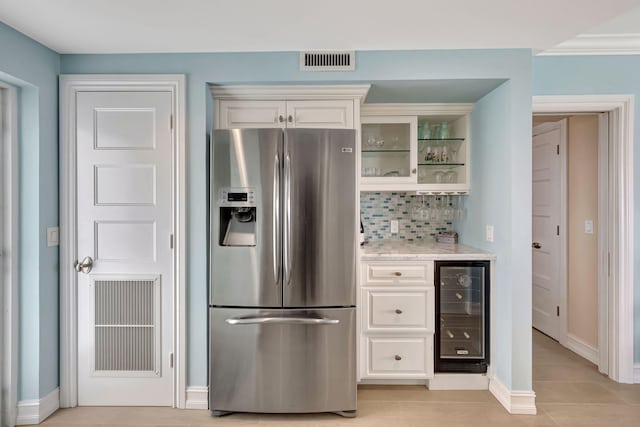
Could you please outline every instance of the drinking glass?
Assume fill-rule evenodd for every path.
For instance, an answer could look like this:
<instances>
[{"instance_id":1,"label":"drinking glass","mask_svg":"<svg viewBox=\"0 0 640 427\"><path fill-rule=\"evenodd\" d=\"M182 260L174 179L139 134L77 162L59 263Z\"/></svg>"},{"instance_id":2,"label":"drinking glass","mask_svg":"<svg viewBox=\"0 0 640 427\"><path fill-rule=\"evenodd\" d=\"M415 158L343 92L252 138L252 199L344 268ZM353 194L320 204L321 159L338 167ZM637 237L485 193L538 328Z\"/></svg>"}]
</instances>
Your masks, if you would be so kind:
<instances>
[{"instance_id":1,"label":"drinking glass","mask_svg":"<svg viewBox=\"0 0 640 427\"><path fill-rule=\"evenodd\" d=\"M438 138L441 139L448 139L450 138L450 134L449 125L447 122L441 122L439 126L439 131Z\"/></svg>"},{"instance_id":2,"label":"drinking glass","mask_svg":"<svg viewBox=\"0 0 640 427\"><path fill-rule=\"evenodd\" d=\"M444 178L443 181L447 183L457 183L457 172L453 170L449 170L444 174Z\"/></svg>"}]
</instances>

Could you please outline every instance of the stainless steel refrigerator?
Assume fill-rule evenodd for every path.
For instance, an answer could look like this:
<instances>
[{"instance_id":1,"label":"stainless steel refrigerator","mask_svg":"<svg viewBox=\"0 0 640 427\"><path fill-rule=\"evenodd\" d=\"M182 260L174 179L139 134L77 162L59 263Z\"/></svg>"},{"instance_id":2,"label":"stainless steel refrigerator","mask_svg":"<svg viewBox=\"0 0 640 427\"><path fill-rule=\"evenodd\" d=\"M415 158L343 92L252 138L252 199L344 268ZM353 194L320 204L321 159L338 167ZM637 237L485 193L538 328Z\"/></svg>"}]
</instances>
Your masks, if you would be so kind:
<instances>
[{"instance_id":1,"label":"stainless steel refrigerator","mask_svg":"<svg viewBox=\"0 0 640 427\"><path fill-rule=\"evenodd\" d=\"M356 217L355 130L290 129L213 130L210 151L210 338L209 342L210 408L213 415L237 412L297 413L302 412L335 412L345 416L354 416L356 408Z\"/></svg>"}]
</instances>

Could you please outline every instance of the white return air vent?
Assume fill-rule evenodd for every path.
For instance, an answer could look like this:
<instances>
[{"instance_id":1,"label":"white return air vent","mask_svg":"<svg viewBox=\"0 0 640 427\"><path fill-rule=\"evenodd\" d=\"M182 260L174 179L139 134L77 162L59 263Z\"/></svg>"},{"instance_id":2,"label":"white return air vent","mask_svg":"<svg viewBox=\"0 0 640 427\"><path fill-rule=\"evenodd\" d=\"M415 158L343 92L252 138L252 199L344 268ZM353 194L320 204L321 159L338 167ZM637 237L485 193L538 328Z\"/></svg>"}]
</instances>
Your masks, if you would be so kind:
<instances>
[{"instance_id":1,"label":"white return air vent","mask_svg":"<svg viewBox=\"0 0 640 427\"><path fill-rule=\"evenodd\" d=\"M355 70L355 51L311 51L309 52L300 52L300 71L351 71Z\"/></svg>"}]
</instances>

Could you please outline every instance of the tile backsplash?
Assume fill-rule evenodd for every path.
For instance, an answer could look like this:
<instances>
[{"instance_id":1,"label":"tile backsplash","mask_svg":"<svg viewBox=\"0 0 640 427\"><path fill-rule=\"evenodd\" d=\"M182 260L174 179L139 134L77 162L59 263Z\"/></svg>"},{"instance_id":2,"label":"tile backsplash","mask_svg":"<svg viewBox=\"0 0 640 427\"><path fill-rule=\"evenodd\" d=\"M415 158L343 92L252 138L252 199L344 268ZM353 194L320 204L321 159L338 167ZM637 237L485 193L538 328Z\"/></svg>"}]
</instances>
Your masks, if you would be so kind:
<instances>
[{"instance_id":1,"label":"tile backsplash","mask_svg":"<svg viewBox=\"0 0 640 427\"><path fill-rule=\"evenodd\" d=\"M361 218L364 228L366 241L389 239L405 239L410 241L433 238L438 231L451 230L451 222L443 221L432 221L416 220L412 218L411 214L413 207L420 203L422 196L400 192L360 192L360 208ZM399 229L397 234L391 234L390 220L399 220Z\"/></svg>"}]
</instances>

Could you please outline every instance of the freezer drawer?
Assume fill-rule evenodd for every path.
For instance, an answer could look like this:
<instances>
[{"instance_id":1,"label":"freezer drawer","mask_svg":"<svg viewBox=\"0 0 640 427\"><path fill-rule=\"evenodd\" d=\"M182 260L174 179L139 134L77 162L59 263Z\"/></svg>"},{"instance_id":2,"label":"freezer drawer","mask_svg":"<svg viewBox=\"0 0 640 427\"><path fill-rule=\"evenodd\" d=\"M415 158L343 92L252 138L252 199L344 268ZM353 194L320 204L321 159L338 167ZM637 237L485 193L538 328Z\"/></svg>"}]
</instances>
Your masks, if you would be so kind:
<instances>
[{"instance_id":1,"label":"freezer drawer","mask_svg":"<svg viewBox=\"0 0 640 427\"><path fill-rule=\"evenodd\" d=\"M210 308L210 410L215 411L287 413L354 411L356 407L356 337L355 308L323 309L292 309L270 310L226 308Z\"/></svg>"}]
</instances>

